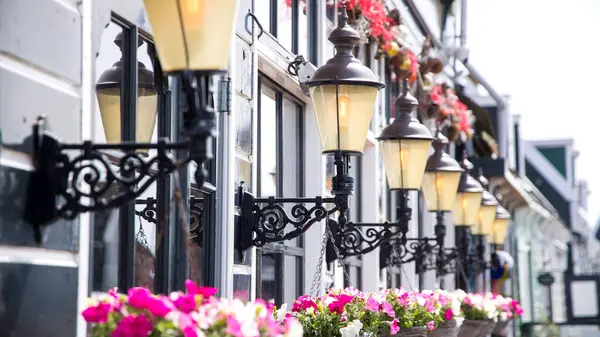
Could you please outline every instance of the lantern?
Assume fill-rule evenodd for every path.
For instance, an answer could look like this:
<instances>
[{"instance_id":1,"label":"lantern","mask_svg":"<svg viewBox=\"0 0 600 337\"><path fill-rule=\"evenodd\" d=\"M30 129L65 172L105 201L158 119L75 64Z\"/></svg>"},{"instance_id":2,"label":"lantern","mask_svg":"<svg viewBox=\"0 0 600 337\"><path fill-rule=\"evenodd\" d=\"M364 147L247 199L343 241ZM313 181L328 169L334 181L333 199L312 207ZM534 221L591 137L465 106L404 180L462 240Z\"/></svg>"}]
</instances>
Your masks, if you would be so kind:
<instances>
[{"instance_id":1,"label":"lantern","mask_svg":"<svg viewBox=\"0 0 600 337\"><path fill-rule=\"evenodd\" d=\"M101 74L96 85L96 94L106 139L107 143L118 143L122 140L121 129L122 114L121 109L121 88L124 76L123 59L121 59L110 68ZM153 72L146 68L143 63L137 62L138 74L136 124L136 142L141 142L146 143L151 141L156 122L157 106L157 96L154 84L154 76ZM122 32L115 37L114 43L122 50ZM144 42L139 40L138 47Z\"/></svg>"},{"instance_id":2,"label":"lantern","mask_svg":"<svg viewBox=\"0 0 600 337\"><path fill-rule=\"evenodd\" d=\"M429 130L415 118L411 114L418 104L417 100L408 90L408 81L404 78L403 85L403 92L396 100L395 105L399 115L393 122L382 130L381 135L377 138L380 142L382 157L390 189L395 190L416 190L420 188L422 183L430 148L433 138Z\"/></svg>"},{"instance_id":3,"label":"lantern","mask_svg":"<svg viewBox=\"0 0 600 337\"><path fill-rule=\"evenodd\" d=\"M457 193L458 186L462 172L464 171L456 161L443 150L448 143L448 139L443 134L439 133L433 141L432 145L434 149L434 153L430 155L427 161L421 190L422 191L425 204L429 211L442 212L451 210L455 200Z\"/></svg>"},{"instance_id":4,"label":"lantern","mask_svg":"<svg viewBox=\"0 0 600 337\"><path fill-rule=\"evenodd\" d=\"M495 219L493 223L492 230L492 238L491 243L496 245L500 245L504 244L508 231L511 218L510 213L502 206L498 205L496 209Z\"/></svg>"},{"instance_id":5,"label":"lantern","mask_svg":"<svg viewBox=\"0 0 600 337\"><path fill-rule=\"evenodd\" d=\"M459 183L457 196L452 211L455 225L460 226L475 226L478 222L478 217L482 199L483 189L480 183L475 180L470 174L473 167L473 165L466 159L466 152L461 162L461 166L465 171L462 175Z\"/></svg>"},{"instance_id":6,"label":"lantern","mask_svg":"<svg viewBox=\"0 0 600 337\"><path fill-rule=\"evenodd\" d=\"M156 47L163 71L168 72L178 72L186 70L210 72L227 70L229 62L229 54L235 19L237 14L237 0L144 0L145 7L151 26Z\"/></svg>"},{"instance_id":7,"label":"lantern","mask_svg":"<svg viewBox=\"0 0 600 337\"><path fill-rule=\"evenodd\" d=\"M378 92L384 85L370 69L362 64L352 53L354 46L360 42L360 36L357 31L348 25L348 19L345 7L344 7L338 27L331 32L329 39L334 45L337 52L326 64L318 68L307 84L312 99L322 146L323 154L339 152L361 154L363 151Z\"/></svg>"}]
</instances>

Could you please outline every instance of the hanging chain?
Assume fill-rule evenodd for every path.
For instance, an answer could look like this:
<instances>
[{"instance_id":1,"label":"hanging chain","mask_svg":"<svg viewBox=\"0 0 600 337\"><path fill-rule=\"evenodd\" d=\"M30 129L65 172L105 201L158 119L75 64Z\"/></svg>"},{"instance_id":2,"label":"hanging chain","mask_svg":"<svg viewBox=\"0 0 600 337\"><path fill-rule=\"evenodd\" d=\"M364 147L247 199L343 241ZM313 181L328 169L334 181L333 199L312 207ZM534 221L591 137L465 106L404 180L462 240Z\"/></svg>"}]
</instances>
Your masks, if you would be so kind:
<instances>
[{"instance_id":1,"label":"hanging chain","mask_svg":"<svg viewBox=\"0 0 600 337\"><path fill-rule=\"evenodd\" d=\"M328 233L324 232L321 245L320 255L317 266L316 271L313 277L312 285L309 293L311 296L318 297L320 293L322 278L323 263L326 252L326 249L328 237ZM327 214L327 224L329 221L329 214Z\"/></svg>"},{"instance_id":2,"label":"hanging chain","mask_svg":"<svg viewBox=\"0 0 600 337\"><path fill-rule=\"evenodd\" d=\"M327 234L335 252L337 260L338 260L338 266L341 267L344 275L348 281L348 283L352 288L353 286L350 277L348 273L345 265L343 259L341 259L341 255L337 246L332 232L331 231L329 224L327 224L326 227Z\"/></svg>"},{"instance_id":3,"label":"hanging chain","mask_svg":"<svg viewBox=\"0 0 600 337\"><path fill-rule=\"evenodd\" d=\"M143 229L142 220L141 221L141 216L138 216L139 225L139 229L136 235L136 240L142 245L146 248L149 249L149 245L147 239L147 237Z\"/></svg>"}]
</instances>

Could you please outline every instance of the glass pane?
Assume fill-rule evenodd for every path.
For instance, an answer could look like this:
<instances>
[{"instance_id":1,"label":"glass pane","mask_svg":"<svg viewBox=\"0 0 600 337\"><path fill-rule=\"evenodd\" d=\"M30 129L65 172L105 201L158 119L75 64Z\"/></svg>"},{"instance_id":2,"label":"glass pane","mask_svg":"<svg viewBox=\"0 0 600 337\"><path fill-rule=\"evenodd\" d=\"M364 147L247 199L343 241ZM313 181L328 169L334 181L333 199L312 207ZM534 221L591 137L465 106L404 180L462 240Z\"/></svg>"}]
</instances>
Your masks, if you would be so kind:
<instances>
[{"instance_id":1,"label":"glass pane","mask_svg":"<svg viewBox=\"0 0 600 337\"><path fill-rule=\"evenodd\" d=\"M119 209L115 210L111 210L95 212L94 215L93 252L93 264L92 266L93 282L92 291L106 291L118 285L118 274L119 230Z\"/></svg>"},{"instance_id":2,"label":"glass pane","mask_svg":"<svg viewBox=\"0 0 600 337\"><path fill-rule=\"evenodd\" d=\"M309 59L308 50L308 43L309 39L308 32L308 0L298 0L298 50L296 54L304 56L307 60Z\"/></svg>"},{"instance_id":3,"label":"glass pane","mask_svg":"<svg viewBox=\"0 0 600 337\"><path fill-rule=\"evenodd\" d=\"M326 0L326 12L327 18L332 25L336 24L335 23L337 11L337 0Z\"/></svg>"},{"instance_id":4,"label":"glass pane","mask_svg":"<svg viewBox=\"0 0 600 337\"><path fill-rule=\"evenodd\" d=\"M252 164L247 160L240 158L236 156L235 160L236 174L236 182L244 181L244 187L247 191L252 192L252 180L251 173Z\"/></svg>"},{"instance_id":5,"label":"glass pane","mask_svg":"<svg viewBox=\"0 0 600 337\"><path fill-rule=\"evenodd\" d=\"M259 111L260 125L260 141L260 171L259 190L261 196L275 196L277 192L276 186L277 173L277 169L276 165L277 161L276 113L276 95L275 91L262 85L261 90L261 98Z\"/></svg>"},{"instance_id":6,"label":"glass pane","mask_svg":"<svg viewBox=\"0 0 600 337\"><path fill-rule=\"evenodd\" d=\"M292 14L292 7L293 0L278 0L279 4L278 8L277 37L278 41L283 47L289 51L292 51L292 29L293 25Z\"/></svg>"},{"instance_id":7,"label":"glass pane","mask_svg":"<svg viewBox=\"0 0 600 337\"><path fill-rule=\"evenodd\" d=\"M263 253L261 257L260 268L261 292L260 297L268 301L273 300L277 301L278 287L280 287L281 282L276 282L278 281L276 276L278 273L278 256L275 254L267 253Z\"/></svg>"},{"instance_id":8,"label":"glass pane","mask_svg":"<svg viewBox=\"0 0 600 337\"><path fill-rule=\"evenodd\" d=\"M208 222L212 220L211 210L213 209L212 204L212 195L200 192L195 194L190 200L190 223L189 227L190 237L190 241L188 253L189 272L190 278L198 284L204 285L205 281L202 277L203 273L204 259L204 227L212 225Z\"/></svg>"},{"instance_id":9,"label":"glass pane","mask_svg":"<svg viewBox=\"0 0 600 337\"><path fill-rule=\"evenodd\" d=\"M274 33L270 30L271 24L271 13L272 9L271 6L272 0L254 0L254 13L265 30L272 34Z\"/></svg>"},{"instance_id":10,"label":"glass pane","mask_svg":"<svg viewBox=\"0 0 600 337\"><path fill-rule=\"evenodd\" d=\"M247 274L233 274L233 298L240 299L244 301L250 301L251 279L251 275Z\"/></svg>"},{"instance_id":11,"label":"glass pane","mask_svg":"<svg viewBox=\"0 0 600 337\"><path fill-rule=\"evenodd\" d=\"M301 288L302 284L303 275L302 274L302 258L300 257L289 255L284 255L284 278L283 282L284 286L283 297L283 303L288 303L288 305L291 305L295 299L303 293Z\"/></svg>"}]
</instances>

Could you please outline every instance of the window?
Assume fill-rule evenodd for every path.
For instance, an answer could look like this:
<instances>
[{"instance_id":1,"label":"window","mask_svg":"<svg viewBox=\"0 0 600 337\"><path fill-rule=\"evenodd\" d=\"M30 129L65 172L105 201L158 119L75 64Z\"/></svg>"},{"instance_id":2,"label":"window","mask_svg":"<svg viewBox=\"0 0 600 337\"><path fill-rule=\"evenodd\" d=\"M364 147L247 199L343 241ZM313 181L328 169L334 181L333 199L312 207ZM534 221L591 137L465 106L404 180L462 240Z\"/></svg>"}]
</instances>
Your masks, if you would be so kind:
<instances>
[{"instance_id":1,"label":"window","mask_svg":"<svg viewBox=\"0 0 600 337\"><path fill-rule=\"evenodd\" d=\"M316 31L313 27L309 27L309 21L308 17L316 14L316 12L308 13L314 0L254 0L254 10L255 14L266 31L276 38L280 45L294 54L299 55L303 55L313 62L316 61L309 54L309 41L316 41L309 38L309 28L311 34ZM315 53L311 49L310 53Z\"/></svg>"},{"instance_id":2,"label":"window","mask_svg":"<svg viewBox=\"0 0 600 337\"><path fill-rule=\"evenodd\" d=\"M259 77L258 141L257 194L262 197L271 196L286 197L303 196L303 164L302 160L303 146L303 114L304 106L291 96L263 77ZM290 303L297 297L303 293L303 258L304 254L303 237L292 240L265 245L258 251L257 271L258 275L257 296L269 300L274 300L276 304ZM286 205L286 212L291 211L291 206Z\"/></svg>"}]
</instances>

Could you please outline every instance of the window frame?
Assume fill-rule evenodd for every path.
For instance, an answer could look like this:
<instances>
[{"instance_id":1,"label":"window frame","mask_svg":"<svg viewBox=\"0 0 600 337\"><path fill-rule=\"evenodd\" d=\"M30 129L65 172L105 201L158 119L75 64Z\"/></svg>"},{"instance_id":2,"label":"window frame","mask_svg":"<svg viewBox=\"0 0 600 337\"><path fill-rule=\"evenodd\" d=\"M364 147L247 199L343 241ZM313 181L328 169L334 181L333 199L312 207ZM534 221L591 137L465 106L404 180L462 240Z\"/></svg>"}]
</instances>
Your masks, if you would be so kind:
<instances>
[{"instance_id":1,"label":"window frame","mask_svg":"<svg viewBox=\"0 0 600 337\"><path fill-rule=\"evenodd\" d=\"M257 195L261 195L262 150L261 145L262 134L261 117L262 86L265 86L276 93L275 105L276 131L276 197L281 197L284 193L284 176L282 168L284 160L283 149L284 140L283 129L284 99L290 101L296 105L296 123L298 130L296 141L298 154L296 166L296 185L297 197L303 197L305 192L304 185L305 181L304 172L305 161L303 156L305 143L304 136L305 129L304 116L306 109L306 104L269 78L260 71L258 75L257 98L257 109L255 117L257 121L257 143L255 147L256 159L255 163ZM297 297L304 293L304 260L305 252L304 237L301 236L293 240L274 243L268 243L257 249L256 258L256 298L262 298L262 280L261 276L262 254L275 255L275 278L283 282L275 282L274 300L277 305L283 304L286 284L284 275L285 265L285 256L292 256L301 261L297 261L295 280L297 280L295 293Z\"/></svg>"}]
</instances>

